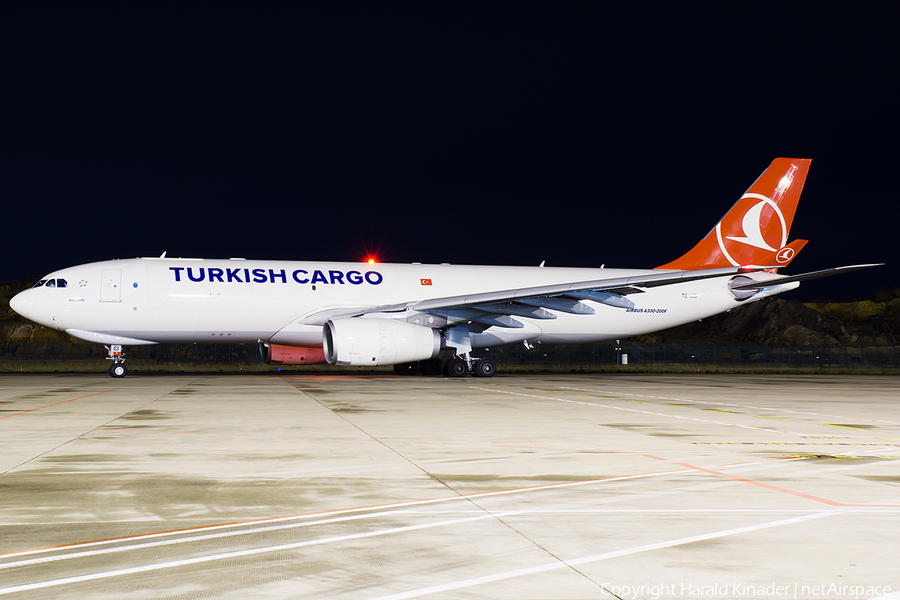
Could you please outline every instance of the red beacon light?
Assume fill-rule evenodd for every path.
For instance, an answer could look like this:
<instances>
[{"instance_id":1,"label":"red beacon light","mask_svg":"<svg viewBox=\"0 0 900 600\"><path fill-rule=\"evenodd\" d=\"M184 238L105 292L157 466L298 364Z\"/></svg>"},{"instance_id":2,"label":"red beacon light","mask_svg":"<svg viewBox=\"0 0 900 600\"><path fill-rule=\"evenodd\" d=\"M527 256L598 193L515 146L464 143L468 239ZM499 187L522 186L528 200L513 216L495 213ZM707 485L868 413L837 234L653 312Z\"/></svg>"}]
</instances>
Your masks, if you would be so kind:
<instances>
[{"instance_id":1,"label":"red beacon light","mask_svg":"<svg viewBox=\"0 0 900 600\"><path fill-rule=\"evenodd\" d=\"M363 263L373 265L381 262L378 249L370 247L363 247L356 256Z\"/></svg>"}]
</instances>

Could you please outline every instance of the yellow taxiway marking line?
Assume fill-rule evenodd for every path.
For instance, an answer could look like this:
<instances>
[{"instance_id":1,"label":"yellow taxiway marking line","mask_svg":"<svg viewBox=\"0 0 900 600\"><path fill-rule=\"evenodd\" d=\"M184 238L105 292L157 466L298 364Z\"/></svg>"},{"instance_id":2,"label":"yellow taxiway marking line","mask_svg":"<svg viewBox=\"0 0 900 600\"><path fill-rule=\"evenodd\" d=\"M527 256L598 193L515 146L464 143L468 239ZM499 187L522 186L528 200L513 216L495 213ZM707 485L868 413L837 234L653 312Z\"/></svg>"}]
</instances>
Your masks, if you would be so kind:
<instances>
[{"instance_id":1,"label":"yellow taxiway marking line","mask_svg":"<svg viewBox=\"0 0 900 600\"><path fill-rule=\"evenodd\" d=\"M874 443L853 442L692 442L696 445L760 445L783 446L874 446L878 447L893 446L899 446L896 444Z\"/></svg>"}]
</instances>

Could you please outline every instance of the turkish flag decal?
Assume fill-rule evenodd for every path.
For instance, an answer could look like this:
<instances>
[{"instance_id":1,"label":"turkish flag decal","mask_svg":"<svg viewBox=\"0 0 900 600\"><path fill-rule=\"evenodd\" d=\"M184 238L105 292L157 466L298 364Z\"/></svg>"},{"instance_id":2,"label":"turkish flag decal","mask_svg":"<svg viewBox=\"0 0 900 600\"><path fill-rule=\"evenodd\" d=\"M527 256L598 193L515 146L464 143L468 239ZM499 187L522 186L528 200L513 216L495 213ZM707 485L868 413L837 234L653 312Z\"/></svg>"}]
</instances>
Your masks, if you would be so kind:
<instances>
[{"instance_id":1,"label":"turkish flag decal","mask_svg":"<svg viewBox=\"0 0 900 600\"><path fill-rule=\"evenodd\" d=\"M430 279L420 279L421 285L426 286L431 286L432 284L432 280Z\"/></svg>"}]
</instances>

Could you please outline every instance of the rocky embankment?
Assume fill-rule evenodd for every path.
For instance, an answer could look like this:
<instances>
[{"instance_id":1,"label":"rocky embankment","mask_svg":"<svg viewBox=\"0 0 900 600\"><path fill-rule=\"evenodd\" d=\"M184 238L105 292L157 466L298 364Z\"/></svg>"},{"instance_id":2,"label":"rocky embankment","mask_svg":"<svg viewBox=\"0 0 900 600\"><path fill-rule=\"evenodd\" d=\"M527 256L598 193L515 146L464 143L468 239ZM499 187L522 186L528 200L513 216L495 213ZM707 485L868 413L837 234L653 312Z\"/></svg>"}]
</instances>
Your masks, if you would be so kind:
<instances>
[{"instance_id":1,"label":"rocky embankment","mask_svg":"<svg viewBox=\"0 0 900 600\"><path fill-rule=\"evenodd\" d=\"M805 303L777 298L770 298L748 304L721 315L654 334L639 337L642 343L657 344L729 345L859 347L892 346L900 345L900 297L885 302L867 301L844 303Z\"/></svg>"},{"instance_id":2,"label":"rocky embankment","mask_svg":"<svg viewBox=\"0 0 900 600\"><path fill-rule=\"evenodd\" d=\"M637 337L634 341L651 344L798 346L844 346L855 347L900 346L900 292L895 292L878 301L869 300L847 303L802 303L798 301L773 298L747 304L731 311L711 318L653 334ZM20 282L0 282L0 343L23 343L39 341L63 341L68 336L28 322L9 308L9 298L34 283L28 280Z\"/></svg>"}]
</instances>

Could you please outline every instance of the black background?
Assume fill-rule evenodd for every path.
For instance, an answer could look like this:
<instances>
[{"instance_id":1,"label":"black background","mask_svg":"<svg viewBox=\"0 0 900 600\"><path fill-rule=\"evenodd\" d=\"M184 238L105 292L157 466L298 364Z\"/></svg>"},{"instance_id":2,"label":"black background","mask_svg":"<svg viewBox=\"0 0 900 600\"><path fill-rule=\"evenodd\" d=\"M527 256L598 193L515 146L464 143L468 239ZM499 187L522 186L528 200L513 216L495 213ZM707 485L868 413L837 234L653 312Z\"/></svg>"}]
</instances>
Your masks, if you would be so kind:
<instances>
[{"instance_id":1,"label":"black background","mask_svg":"<svg viewBox=\"0 0 900 600\"><path fill-rule=\"evenodd\" d=\"M30 4L28 9L0 8L3 58L0 145L0 196L3 248L0 281L97 260L143 256L356 260L375 252L381 261L566 266L656 267L680 255L699 241L777 155L814 159L790 237L812 240L787 272L793 273L855 263L888 262L888 267L806 284L793 297L862 298L898 286L895 258L898 53L894 30L900 15L892 3L600 3L209 3Z\"/></svg>"}]
</instances>

